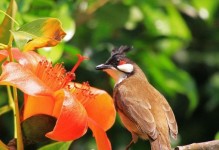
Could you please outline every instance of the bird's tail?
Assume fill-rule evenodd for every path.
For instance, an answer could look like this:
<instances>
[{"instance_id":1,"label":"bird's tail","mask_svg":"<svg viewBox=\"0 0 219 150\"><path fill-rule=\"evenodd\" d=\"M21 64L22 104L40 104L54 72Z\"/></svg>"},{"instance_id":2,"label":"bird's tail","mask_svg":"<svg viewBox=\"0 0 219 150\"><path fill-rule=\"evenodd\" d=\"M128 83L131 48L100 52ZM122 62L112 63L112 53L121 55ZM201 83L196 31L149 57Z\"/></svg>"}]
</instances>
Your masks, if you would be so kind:
<instances>
[{"instance_id":1,"label":"bird's tail","mask_svg":"<svg viewBox=\"0 0 219 150\"><path fill-rule=\"evenodd\" d=\"M165 137L161 134L159 134L157 138L158 139L152 140L150 140L151 148L151 150L171 150L171 147L168 137Z\"/></svg>"}]
</instances>

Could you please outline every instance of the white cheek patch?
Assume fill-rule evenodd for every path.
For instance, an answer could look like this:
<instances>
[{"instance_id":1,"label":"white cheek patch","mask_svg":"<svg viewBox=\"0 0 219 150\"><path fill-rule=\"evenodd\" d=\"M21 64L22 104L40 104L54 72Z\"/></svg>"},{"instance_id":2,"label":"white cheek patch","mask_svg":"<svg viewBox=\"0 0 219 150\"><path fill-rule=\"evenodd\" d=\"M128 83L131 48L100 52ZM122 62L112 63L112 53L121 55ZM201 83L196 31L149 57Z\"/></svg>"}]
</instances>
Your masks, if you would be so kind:
<instances>
[{"instance_id":1,"label":"white cheek patch","mask_svg":"<svg viewBox=\"0 0 219 150\"><path fill-rule=\"evenodd\" d=\"M122 71L127 73L131 73L133 70L133 65L131 64L125 64L117 66L118 69Z\"/></svg>"}]
</instances>

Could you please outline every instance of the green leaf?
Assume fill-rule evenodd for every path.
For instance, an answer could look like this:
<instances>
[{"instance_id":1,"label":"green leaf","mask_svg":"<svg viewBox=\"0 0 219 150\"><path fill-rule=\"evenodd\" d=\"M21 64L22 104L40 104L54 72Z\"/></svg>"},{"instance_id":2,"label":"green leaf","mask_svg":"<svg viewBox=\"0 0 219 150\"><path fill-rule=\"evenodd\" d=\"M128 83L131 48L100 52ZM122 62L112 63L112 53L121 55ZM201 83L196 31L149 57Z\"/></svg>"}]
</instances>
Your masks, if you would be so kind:
<instances>
[{"instance_id":1,"label":"green leaf","mask_svg":"<svg viewBox=\"0 0 219 150\"><path fill-rule=\"evenodd\" d=\"M16 11L17 11L17 5L15 1L16 0L11 0L8 8L6 14L8 15L5 15L4 19L0 26L0 43L2 43L6 45L10 42L9 41L11 35L10 30L14 29L13 28L14 22L12 19L14 19Z\"/></svg>"},{"instance_id":2,"label":"green leaf","mask_svg":"<svg viewBox=\"0 0 219 150\"><path fill-rule=\"evenodd\" d=\"M73 141L68 141L70 142L56 142L45 146L38 149L39 150L68 150L72 142Z\"/></svg>"},{"instance_id":3,"label":"green leaf","mask_svg":"<svg viewBox=\"0 0 219 150\"><path fill-rule=\"evenodd\" d=\"M65 3L60 6L58 12L56 9L53 13L53 16L56 16L62 23L64 31L65 29L66 35L64 39L62 40L67 41L71 40L71 39L73 36L75 32L76 28L75 22L73 18L72 20L71 13L72 13L71 10L69 10L68 4ZM66 17L63 17L64 16Z\"/></svg>"},{"instance_id":4,"label":"green leaf","mask_svg":"<svg viewBox=\"0 0 219 150\"><path fill-rule=\"evenodd\" d=\"M39 54L43 55L44 56L48 59L52 61L54 63L58 61L61 57L63 53L64 49L64 44L59 44L53 47L43 48L42 48L38 50Z\"/></svg>"},{"instance_id":5,"label":"green leaf","mask_svg":"<svg viewBox=\"0 0 219 150\"><path fill-rule=\"evenodd\" d=\"M217 132L215 136L215 140L219 140L219 132Z\"/></svg>"},{"instance_id":6,"label":"green leaf","mask_svg":"<svg viewBox=\"0 0 219 150\"><path fill-rule=\"evenodd\" d=\"M165 7L167 11L167 15L168 21L170 25L170 27L171 35L176 38L178 37L179 38L182 40L186 40L187 41L191 39L191 34L188 27L187 26L185 22L179 12L179 10L178 12L175 6L171 3L167 3L166 7Z\"/></svg>"},{"instance_id":7,"label":"green leaf","mask_svg":"<svg viewBox=\"0 0 219 150\"><path fill-rule=\"evenodd\" d=\"M211 76L207 84L206 89L207 94L209 98L207 102L206 107L207 111L212 111L218 107L219 103L219 98L218 100L219 94L219 72L217 72Z\"/></svg>"},{"instance_id":8,"label":"green leaf","mask_svg":"<svg viewBox=\"0 0 219 150\"><path fill-rule=\"evenodd\" d=\"M192 36L191 35L187 26L185 22L179 12L173 4L169 2L162 4L156 3L156 2L152 4L151 3L147 3L143 2L139 7L144 15L144 22L147 27L153 30L151 31L152 30L147 31L150 32L155 35L171 35L178 36L184 38L189 38ZM162 7L162 9L159 8ZM180 27L180 31L179 29Z\"/></svg>"},{"instance_id":9,"label":"green leaf","mask_svg":"<svg viewBox=\"0 0 219 150\"><path fill-rule=\"evenodd\" d=\"M218 6L219 2L218 0L192 0L193 5L195 6L197 10L200 17L201 18L206 20L213 21L212 18L213 20L214 15L217 11Z\"/></svg>"},{"instance_id":10,"label":"green leaf","mask_svg":"<svg viewBox=\"0 0 219 150\"><path fill-rule=\"evenodd\" d=\"M185 95L186 95L189 101L189 109L188 113L191 113L197 107L198 101L198 95L196 86L193 80L188 73L176 67L174 63L165 55L161 54L148 53L140 56L146 66L142 69L147 68L146 72L152 77L154 84L156 84L155 86L164 92L168 95L172 97L176 95L178 93ZM151 64L152 66L149 65Z\"/></svg>"},{"instance_id":11,"label":"green leaf","mask_svg":"<svg viewBox=\"0 0 219 150\"><path fill-rule=\"evenodd\" d=\"M65 33L62 28L59 20L54 18L41 18L43 19L38 19L26 24L22 26L16 31L14 31L12 32L14 36L17 46L24 51L34 50L38 48L55 46L56 45L62 40L65 35Z\"/></svg>"}]
</instances>

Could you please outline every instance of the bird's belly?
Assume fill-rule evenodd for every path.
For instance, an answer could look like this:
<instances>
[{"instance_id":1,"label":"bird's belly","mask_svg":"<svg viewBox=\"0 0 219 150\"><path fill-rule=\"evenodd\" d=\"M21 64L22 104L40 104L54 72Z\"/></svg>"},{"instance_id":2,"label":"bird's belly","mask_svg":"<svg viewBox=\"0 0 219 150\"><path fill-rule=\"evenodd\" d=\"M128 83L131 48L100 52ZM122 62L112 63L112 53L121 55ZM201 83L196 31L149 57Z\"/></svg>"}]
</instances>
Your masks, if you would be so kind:
<instances>
[{"instance_id":1,"label":"bird's belly","mask_svg":"<svg viewBox=\"0 0 219 150\"><path fill-rule=\"evenodd\" d=\"M144 133L139 129L137 124L126 117L123 113L118 110L118 113L123 124L128 131L135 134L143 139L147 140L148 139L148 135L145 133Z\"/></svg>"}]
</instances>

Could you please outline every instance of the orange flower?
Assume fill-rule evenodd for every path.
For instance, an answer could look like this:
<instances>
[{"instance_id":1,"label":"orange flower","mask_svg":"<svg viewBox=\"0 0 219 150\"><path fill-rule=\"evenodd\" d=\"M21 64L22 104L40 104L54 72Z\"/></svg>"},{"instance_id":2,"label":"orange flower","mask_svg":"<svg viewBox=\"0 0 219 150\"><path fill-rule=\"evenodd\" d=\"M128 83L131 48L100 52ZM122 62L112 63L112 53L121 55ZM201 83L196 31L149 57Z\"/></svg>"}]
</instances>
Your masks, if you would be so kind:
<instances>
[{"instance_id":1,"label":"orange flower","mask_svg":"<svg viewBox=\"0 0 219 150\"><path fill-rule=\"evenodd\" d=\"M85 58L79 55L79 59L77 63L73 68L71 72L66 72L61 63L54 66L47 60L43 57L32 51L22 53L17 49L12 49L13 56L18 63L14 62L7 62L2 65L2 73L0 77L0 85L12 85L24 92L24 107L22 121L32 116L39 114L46 114L57 118L56 124L53 130L45 135L53 140L62 141L74 140L83 136L86 132L88 127L92 130L97 143L98 149L103 150L111 149L110 143L105 132L112 126L115 120L115 111L112 99L105 91L91 87L86 83L82 84L69 82L75 78L74 71ZM7 56L7 51L0 51L0 61Z\"/></svg>"}]
</instances>

